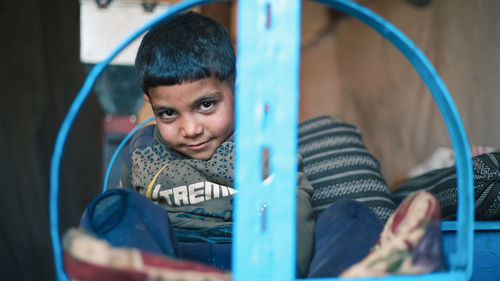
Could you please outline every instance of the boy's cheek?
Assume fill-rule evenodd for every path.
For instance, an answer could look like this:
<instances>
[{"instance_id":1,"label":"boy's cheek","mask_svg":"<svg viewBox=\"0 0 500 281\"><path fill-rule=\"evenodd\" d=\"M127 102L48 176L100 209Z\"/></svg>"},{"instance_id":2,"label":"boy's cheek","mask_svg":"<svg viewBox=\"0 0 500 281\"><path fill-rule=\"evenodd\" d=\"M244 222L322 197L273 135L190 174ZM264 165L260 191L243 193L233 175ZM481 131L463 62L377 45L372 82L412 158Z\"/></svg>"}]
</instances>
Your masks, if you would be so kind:
<instances>
[{"instance_id":1,"label":"boy's cheek","mask_svg":"<svg viewBox=\"0 0 500 281\"><path fill-rule=\"evenodd\" d=\"M176 144L175 140L172 137L174 134L168 129L163 126L159 125L157 125L161 136L164 142L171 146Z\"/></svg>"}]
</instances>

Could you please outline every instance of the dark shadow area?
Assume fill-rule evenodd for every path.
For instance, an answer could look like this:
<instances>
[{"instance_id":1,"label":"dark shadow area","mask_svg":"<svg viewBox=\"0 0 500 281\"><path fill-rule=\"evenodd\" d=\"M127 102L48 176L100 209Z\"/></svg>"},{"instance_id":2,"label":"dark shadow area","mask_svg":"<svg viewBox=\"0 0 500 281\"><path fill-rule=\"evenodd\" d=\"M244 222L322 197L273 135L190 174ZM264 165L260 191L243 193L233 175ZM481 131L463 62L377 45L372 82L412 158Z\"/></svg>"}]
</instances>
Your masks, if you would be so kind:
<instances>
[{"instance_id":1,"label":"dark shadow area","mask_svg":"<svg viewBox=\"0 0 500 281\"><path fill-rule=\"evenodd\" d=\"M48 206L50 161L56 136L60 125L69 107L85 78L85 70L79 59L79 1L40 1L28 0L24 1L2 1L0 5L1 41L0 45L1 63L1 84L0 153L1 157L0 168L3 180L3 193L0 199L0 211L2 215L0 231L0 280L55 280L49 229L49 211ZM95 95L90 95L76 119L69 135L61 165L60 192L60 227L62 231L78 224L83 209L101 189L102 137L103 113Z\"/></svg>"}]
</instances>

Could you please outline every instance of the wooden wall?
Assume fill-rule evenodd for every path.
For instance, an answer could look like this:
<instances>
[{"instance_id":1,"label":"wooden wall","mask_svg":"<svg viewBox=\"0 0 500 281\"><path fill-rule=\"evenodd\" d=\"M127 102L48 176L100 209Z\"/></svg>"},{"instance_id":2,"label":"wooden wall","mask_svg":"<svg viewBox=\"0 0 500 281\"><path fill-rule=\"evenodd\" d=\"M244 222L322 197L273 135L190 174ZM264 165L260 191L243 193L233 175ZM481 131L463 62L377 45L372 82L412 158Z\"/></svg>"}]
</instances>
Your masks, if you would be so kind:
<instances>
[{"instance_id":1,"label":"wooden wall","mask_svg":"<svg viewBox=\"0 0 500 281\"><path fill-rule=\"evenodd\" d=\"M409 170L415 165L428 158L437 147L442 146L451 147L449 136L437 106L422 80L405 57L389 42L365 24L314 1L302 1L301 67L300 80L300 121L306 120L320 115L329 115L339 118L360 128L368 148L381 163L383 173L389 183L405 178ZM500 13L500 1L486 0L357 0L380 15L407 35L432 63L446 85L459 111L471 144L500 147L500 130L496 130L496 121L500 116L499 80L500 56L500 23L496 16ZM235 4L232 8L231 34L237 41ZM143 119L151 115L150 109L145 105L138 119ZM428 3L422 6L414 6L409 2ZM220 19L220 15L209 14Z\"/></svg>"},{"instance_id":2,"label":"wooden wall","mask_svg":"<svg viewBox=\"0 0 500 281\"><path fill-rule=\"evenodd\" d=\"M325 6L311 1L305 1L303 5L303 42L316 38L316 43L307 45L302 52L300 88L301 92L300 119L304 120L319 115L327 114L338 117L359 127L370 150L381 162L383 172L389 182L404 176L412 166L428 157L439 146L450 146L449 138L440 114L423 82L407 60L399 51L377 33L355 19L331 14ZM440 0L418 9L401 0L373 0L364 2L370 8L401 30L418 46L433 64L448 88L459 110L471 144L500 147L500 131L496 122L500 116L500 84L499 80L500 60L500 2L487 0ZM327 32L321 31L327 21L331 27Z\"/></svg>"}]
</instances>

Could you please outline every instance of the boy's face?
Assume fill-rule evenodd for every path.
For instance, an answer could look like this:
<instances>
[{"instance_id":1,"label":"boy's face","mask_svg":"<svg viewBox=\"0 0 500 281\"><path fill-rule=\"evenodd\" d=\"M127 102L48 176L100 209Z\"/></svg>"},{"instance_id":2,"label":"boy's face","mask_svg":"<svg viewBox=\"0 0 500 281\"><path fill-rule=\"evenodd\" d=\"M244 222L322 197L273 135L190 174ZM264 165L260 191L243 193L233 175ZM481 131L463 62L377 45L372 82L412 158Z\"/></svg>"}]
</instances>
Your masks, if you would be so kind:
<instances>
[{"instance_id":1,"label":"boy's face","mask_svg":"<svg viewBox=\"0 0 500 281\"><path fill-rule=\"evenodd\" d=\"M188 82L177 85L153 87L149 89L149 96L144 95L145 100L151 104L160 134L165 141L175 150L193 159L209 160L213 155L221 143L233 133L234 125L234 97L232 88L227 83L211 77L193 82Z\"/></svg>"}]
</instances>

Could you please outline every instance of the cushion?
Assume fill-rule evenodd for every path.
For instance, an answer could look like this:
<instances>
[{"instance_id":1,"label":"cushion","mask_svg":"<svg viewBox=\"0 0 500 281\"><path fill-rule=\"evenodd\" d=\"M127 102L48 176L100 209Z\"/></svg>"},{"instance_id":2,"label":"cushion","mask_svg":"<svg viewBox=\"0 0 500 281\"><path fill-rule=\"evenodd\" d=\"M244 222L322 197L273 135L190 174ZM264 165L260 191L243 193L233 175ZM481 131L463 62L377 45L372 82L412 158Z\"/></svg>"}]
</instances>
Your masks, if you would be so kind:
<instances>
[{"instance_id":1,"label":"cushion","mask_svg":"<svg viewBox=\"0 0 500 281\"><path fill-rule=\"evenodd\" d=\"M473 164L474 186L475 210L475 218L481 220L495 220L500 219L500 153L496 152L482 154L472 158ZM438 169L435 169L416 177L410 179L399 186L393 193L393 198L396 203L400 202L410 193L417 190L426 190L432 193L439 201L443 220L452 220L456 219L457 200L456 173L455 166Z\"/></svg>"},{"instance_id":2,"label":"cushion","mask_svg":"<svg viewBox=\"0 0 500 281\"><path fill-rule=\"evenodd\" d=\"M365 146L358 128L330 116L321 116L300 123L298 129L298 148L303 160L303 169L314 189L312 200L313 209L316 215L328 207L334 202L344 199L352 199L363 203L373 210L382 221L386 221L396 208L391 196L391 192L385 180L380 171L380 164L370 153Z\"/></svg>"}]
</instances>

